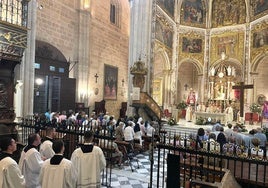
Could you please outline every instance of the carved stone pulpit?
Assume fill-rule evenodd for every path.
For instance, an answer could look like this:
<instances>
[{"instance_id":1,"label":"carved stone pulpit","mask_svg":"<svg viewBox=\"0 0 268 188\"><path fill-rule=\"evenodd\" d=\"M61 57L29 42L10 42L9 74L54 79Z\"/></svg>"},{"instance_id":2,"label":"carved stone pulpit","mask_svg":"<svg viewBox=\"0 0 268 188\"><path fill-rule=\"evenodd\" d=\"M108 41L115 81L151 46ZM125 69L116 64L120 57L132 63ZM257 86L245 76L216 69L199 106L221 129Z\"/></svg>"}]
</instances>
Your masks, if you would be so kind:
<instances>
[{"instance_id":1,"label":"carved stone pulpit","mask_svg":"<svg viewBox=\"0 0 268 188\"><path fill-rule=\"evenodd\" d=\"M141 61L141 59L138 60L138 61L134 63L134 65L130 68L130 72L133 76L134 74L133 81L133 85L134 87L138 87L142 90L144 86L145 82L145 74L146 76L148 71L146 67L145 68L145 63Z\"/></svg>"}]
</instances>

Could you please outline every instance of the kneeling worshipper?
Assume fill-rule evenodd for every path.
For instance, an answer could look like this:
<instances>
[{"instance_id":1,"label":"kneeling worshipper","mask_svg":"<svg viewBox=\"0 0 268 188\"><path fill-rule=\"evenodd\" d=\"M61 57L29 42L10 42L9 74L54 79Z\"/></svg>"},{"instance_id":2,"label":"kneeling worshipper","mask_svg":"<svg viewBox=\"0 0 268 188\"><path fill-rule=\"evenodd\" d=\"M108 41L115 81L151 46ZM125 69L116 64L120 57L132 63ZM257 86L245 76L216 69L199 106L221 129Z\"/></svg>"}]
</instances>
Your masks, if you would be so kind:
<instances>
[{"instance_id":1,"label":"kneeling worshipper","mask_svg":"<svg viewBox=\"0 0 268 188\"><path fill-rule=\"evenodd\" d=\"M10 137L2 137L0 141L0 146L1 150L0 155L0 188L24 188L25 186L25 180L18 165L14 159L12 157L13 152L17 150L17 146L15 140Z\"/></svg>"},{"instance_id":2,"label":"kneeling worshipper","mask_svg":"<svg viewBox=\"0 0 268 188\"><path fill-rule=\"evenodd\" d=\"M51 159L47 159L44 163L41 169L40 177L39 177L42 188L74 188L76 184L77 178L77 173L75 169L70 160L64 158L63 155L65 149L64 144L62 140L55 140L52 145L53 150L55 154Z\"/></svg>"}]
</instances>

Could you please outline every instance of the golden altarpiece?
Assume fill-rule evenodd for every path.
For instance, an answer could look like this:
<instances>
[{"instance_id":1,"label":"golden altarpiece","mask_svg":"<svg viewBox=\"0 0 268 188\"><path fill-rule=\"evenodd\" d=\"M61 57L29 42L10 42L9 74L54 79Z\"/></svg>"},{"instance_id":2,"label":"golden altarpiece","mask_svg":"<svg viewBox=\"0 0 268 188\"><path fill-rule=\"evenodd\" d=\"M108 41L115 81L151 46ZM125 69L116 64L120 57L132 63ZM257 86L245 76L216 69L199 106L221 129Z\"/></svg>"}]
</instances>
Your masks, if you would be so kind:
<instances>
[{"instance_id":1,"label":"golden altarpiece","mask_svg":"<svg viewBox=\"0 0 268 188\"><path fill-rule=\"evenodd\" d=\"M267 56L268 36L267 27L268 29L267 19L268 5L264 4L264 8L260 8L259 2L250 0L246 1L242 0L222 0L206 1L198 0L194 1L186 0L178 2L178 7L175 12L169 11L168 6L165 6L160 3L156 8L155 35L155 40L153 52L153 66L150 70L155 71L152 83L161 82L158 84L151 84L153 96L156 100L163 98L160 103L164 108L175 107L182 101L186 101L189 94L189 89L192 88L196 94L196 105L202 102L208 105L215 105L219 106L222 113L228 104L232 103L235 109L239 110L240 96L240 91L232 87L241 82L248 84L254 84L254 89L245 91L245 95L243 99L244 105L248 107L258 99L258 96L266 96L268 90L261 86L264 81L261 74L257 73L263 71L258 67L265 63L265 57ZM162 77L159 73L159 67L162 63ZM159 86L162 87L162 92L158 92ZM245 111L250 110L247 107Z\"/></svg>"}]
</instances>

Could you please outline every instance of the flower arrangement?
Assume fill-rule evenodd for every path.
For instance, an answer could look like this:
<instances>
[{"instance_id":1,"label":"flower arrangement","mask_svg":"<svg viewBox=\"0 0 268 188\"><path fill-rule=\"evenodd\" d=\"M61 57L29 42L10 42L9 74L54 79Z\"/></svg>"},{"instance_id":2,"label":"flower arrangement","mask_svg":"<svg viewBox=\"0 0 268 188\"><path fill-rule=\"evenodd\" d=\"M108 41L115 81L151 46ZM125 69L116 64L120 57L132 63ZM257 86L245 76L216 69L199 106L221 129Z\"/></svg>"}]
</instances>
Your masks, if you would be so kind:
<instances>
[{"instance_id":1,"label":"flower arrangement","mask_svg":"<svg viewBox=\"0 0 268 188\"><path fill-rule=\"evenodd\" d=\"M196 124L199 125L205 125L207 121L206 118L201 117L197 117L196 120Z\"/></svg>"},{"instance_id":2,"label":"flower arrangement","mask_svg":"<svg viewBox=\"0 0 268 188\"><path fill-rule=\"evenodd\" d=\"M172 125L176 125L177 123L174 117L170 117L167 123L172 126Z\"/></svg>"},{"instance_id":3,"label":"flower arrangement","mask_svg":"<svg viewBox=\"0 0 268 188\"><path fill-rule=\"evenodd\" d=\"M258 103L254 103L250 106L250 110L252 113L256 113L260 114L262 111L261 105L257 104Z\"/></svg>"},{"instance_id":4,"label":"flower arrangement","mask_svg":"<svg viewBox=\"0 0 268 188\"><path fill-rule=\"evenodd\" d=\"M188 106L185 101L180 102L177 106L177 108L183 110L184 108L185 110L187 106Z\"/></svg>"}]
</instances>

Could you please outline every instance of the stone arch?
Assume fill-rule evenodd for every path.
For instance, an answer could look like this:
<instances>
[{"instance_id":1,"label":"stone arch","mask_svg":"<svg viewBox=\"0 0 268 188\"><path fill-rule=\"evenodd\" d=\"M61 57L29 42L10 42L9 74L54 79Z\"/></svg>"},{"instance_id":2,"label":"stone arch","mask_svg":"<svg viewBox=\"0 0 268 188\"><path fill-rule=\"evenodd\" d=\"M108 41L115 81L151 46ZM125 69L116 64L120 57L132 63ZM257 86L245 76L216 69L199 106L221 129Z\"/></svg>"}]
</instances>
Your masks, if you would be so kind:
<instances>
[{"instance_id":1,"label":"stone arch","mask_svg":"<svg viewBox=\"0 0 268 188\"><path fill-rule=\"evenodd\" d=\"M183 63L188 62L194 63L193 64L197 70L198 74L203 74L203 66L198 60L191 58L186 58L182 60L178 63L178 67L180 67Z\"/></svg>"},{"instance_id":2,"label":"stone arch","mask_svg":"<svg viewBox=\"0 0 268 188\"><path fill-rule=\"evenodd\" d=\"M36 43L36 49L35 53L36 57L48 59L67 63L67 60L60 50L54 46L46 42L37 40Z\"/></svg>"},{"instance_id":3,"label":"stone arch","mask_svg":"<svg viewBox=\"0 0 268 188\"><path fill-rule=\"evenodd\" d=\"M169 86L170 82L169 82L171 75L167 73L170 72L172 66L171 65L169 57L167 52L163 48L159 48L155 50L154 57L154 67L152 83L152 95L154 99L159 105L160 106L164 106L166 102L165 102L167 97L168 99L168 95L167 91L169 91Z\"/></svg>"},{"instance_id":4,"label":"stone arch","mask_svg":"<svg viewBox=\"0 0 268 188\"><path fill-rule=\"evenodd\" d=\"M198 60L190 58L185 58L178 63L178 71L177 90L177 97L178 103L186 100L189 93L191 87L195 92L201 92L201 90L202 80L200 76L203 75L203 66Z\"/></svg>"},{"instance_id":5,"label":"stone arch","mask_svg":"<svg viewBox=\"0 0 268 188\"><path fill-rule=\"evenodd\" d=\"M254 96L253 100L256 101L257 101L259 96L265 96L266 100L268 99L268 89L264 83L268 82L267 81L268 73L268 68L266 64L268 63L266 63L268 60L268 54L266 53L264 53L255 58L252 64L251 65L251 71L254 84Z\"/></svg>"},{"instance_id":6,"label":"stone arch","mask_svg":"<svg viewBox=\"0 0 268 188\"><path fill-rule=\"evenodd\" d=\"M164 62L164 69L166 70L170 70L172 66L171 65L170 58L169 60L168 53L162 48L160 48L156 50L154 54L155 54L155 57L157 53L158 54L163 58Z\"/></svg>"},{"instance_id":7,"label":"stone arch","mask_svg":"<svg viewBox=\"0 0 268 188\"><path fill-rule=\"evenodd\" d=\"M34 100L34 112L40 113L45 112L48 108L52 111L60 111L75 108L75 93L76 91L72 88L76 88L76 83L75 79L69 78L69 70L70 64L61 51L56 47L46 42L36 40L35 63L35 77L40 79L44 82L41 84L35 83L34 87L35 91ZM72 67L76 65L73 63ZM66 92L59 92L63 90ZM64 94L68 92L68 95Z\"/></svg>"},{"instance_id":8,"label":"stone arch","mask_svg":"<svg viewBox=\"0 0 268 188\"><path fill-rule=\"evenodd\" d=\"M253 61L252 65L251 66L251 70L252 72L256 72L259 64L266 58L268 57L268 53L262 53L256 57Z\"/></svg>"}]
</instances>

